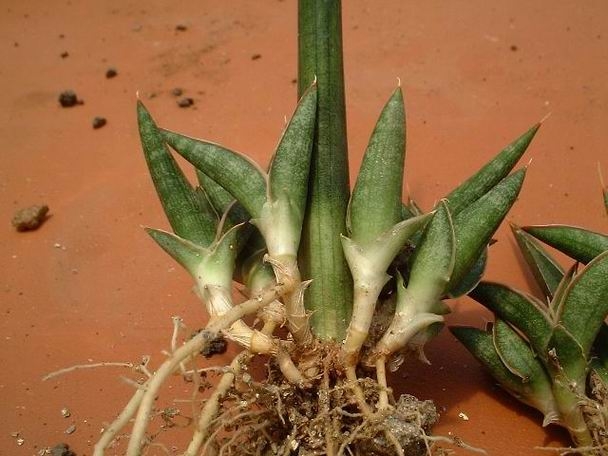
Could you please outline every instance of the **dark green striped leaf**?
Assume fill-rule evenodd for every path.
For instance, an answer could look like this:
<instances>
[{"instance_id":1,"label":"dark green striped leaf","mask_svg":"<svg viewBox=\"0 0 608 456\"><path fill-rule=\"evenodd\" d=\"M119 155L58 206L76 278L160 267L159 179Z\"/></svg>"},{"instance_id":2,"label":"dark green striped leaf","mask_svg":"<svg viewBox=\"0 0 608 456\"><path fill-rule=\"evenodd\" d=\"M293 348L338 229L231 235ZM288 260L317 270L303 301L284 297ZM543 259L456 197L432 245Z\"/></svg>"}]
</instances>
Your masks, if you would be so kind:
<instances>
[{"instance_id":1,"label":"dark green striped leaf","mask_svg":"<svg viewBox=\"0 0 608 456\"><path fill-rule=\"evenodd\" d=\"M445 197L448 201L449 206L451 211L454 216L485 194L509 174L524 153L540 127L540 123L534 126L498 154L475 174Z\"/></svg>"},{"instance_id":2,"label":"dark green striped leaf","mask_svg":"<svg viewBox=\"0 0 608 456\"><path fill-rule=\"evenodd\" d=\"M551 336L552 326L543 304L533 297L522 293L504 285L495 283L483 281L468 295L490 310L500 318L508 322L520 330L529 340L536 353L542 356L545 351L547 342Z\"/></svg>"},{"instance_id":3,"label":"dark green striped leaf","mask_svg":"<svg viewBox=\"0 0 608 456\"><path fill-rule=\"evenodd\" d=\"M551 300L559 284L563 277L564 272L560 265L550 256L537 240L514 224L510 226L524 258L530 269L536 282L547 299Z\"/></svg>"},{"instance_id":4,"label":"dark green striped leaf","mask_svg":"<svg viewBox=\"0 0 608 456\"><path fill-rule=\"evenodd\" d=\"M240 202L253 218L258 216L266 199L266 176L259 166L245 156L232 151L210 142L195 139L166 130L161 130L164 140L183 157L233 195L236 200Z\"/></svg>"},{"instance_id":5,"label":"dark green striped leaf","mask_svg":"<svg viewBox=\"0 0 608 456\"><path fill-rule=\"evenodd\" d=\"M318 86L318 100L317 123L310 175L310 191L298 261L304 278L314 279L305 296L306 309L311 312L311 325L314 333L322 339L342 340L349 322L352 304L352 281L340 242L340 235L346 233L345 222L350 189L347 146L342 41L341 1L337 0L329 2L325 0L299 0L298 5L298 96L302 96L304 92L316 78Z\"/></svg>"},{"instance_id":6,"label":"dark green striped leaf","mask_svg":"<svg viewBox=\"0 0 608 456\"><path fill-rule=\"evenodd\" d=\"M154 184L165 213L174 232L179 236L205 247L210 245L215 238L217 219L209 216L195 191L184 175L166 146L159 130L151 116L142 103L138 100L137 111L140 137L147 164Z\"/></svg>"},{"instance_id":7,"label":"dark green striped leaf","mask_svg":"<svg viewBox=\"0 0 608 456\"><path fill-rule=\"evenodd\" d=\"M315 83L303 95L290 121L285 130L271 164L269 174L269 201L283 200L289 205L294 225L301 227L304 215L308 190L308 181L316 115L317 99L317 87Z\"/></svg>"},{"instance_id":8,"label":"dark green striped leaf","mask_svg":"<svg viewBox=\"0 0 608 456\"><path fill-rule=\"evenodd\" d=\"M608 252L605 252L594 259L574 278L565 293L565 297L558 316L559 320L564 327L581 346L586 357L608 313Z\"/></svg>"},{"instance_id":9,"label":"dark green striped leaf","mask_svg":"<svg viewBox=\"0 0 608 456\"><path fill-rule=\"evenodd\" d=\"M500 345L503 350L503 357L507 357L512 365L517 366L518 374L513 373L504 363L496 348L495 341L496 337L489 333L475 328L465 327L450 327L451 333L486 367L501 386L520 401L537 409L545 415L545 422L550 422L554 420L557 412L550 381L541 364L527 345L517 334L505 325L501 329L501 333L498 337ZM512 348L507 346L509 341L515 344Z\"/></svg>"},{"instance_id":10,"label":"dark green striped leaf","mask_svg":"<svg viewBox=\"0 0 608 456\"><path fill-rule=\"evenodd\" d=\"M454 283L450 285L447 295L450 298L455 298L466 295L478 285L482 278L486 267L488 256L488 248L486 247L482 252L478 259L459 282L458 284Z\"/></svg>"},{"instance_id":11,"label":"dark green striped leaf","mask_svg":"<svg viewBox=\"0 0 608 456\"><path fill-rule=\"evenodd\" d=\"M522 227L522 229L531 235L545 243L557 249L576 260L586 264L601 253L608 250L608 236L577 227L564 225L539 225Z\"/></svg>"},{"instance_id":12,"label":"dark green striped leaf","mask_svg":"<svg viewBox=\"0 0 608 456\"><path fill-rule=\"evenodd\" d=\"M427 303L433 303L441 298L449 281L454 264L454 249L455 241L452 221L448 206L444 200L439 206L425 229L421 240L414 254L407 288L419 299Z\"/></svg>"},{"instance_id":13,"label":"dark green striped leaf","mask_svg":"<svg viewBox=\"0 0 608 456\"><path fill-rule=\"evenodd\" d=\"M456 236L456 258L451 283L455 286L461 282L463 278L474 265L490 241L492 236L516 200L524 180L525 174L525 169L521 169L504 179L487 193L454 217L454 228Z\"/></svg>"},{"instance_id":14,"label":"dark green striped leaf","mask_svg":"<svg viewBox=\"0 0 608 456\"><path fill-rule=\"evenodd\" d=\"M405 115L401 90L397 88L384 107L368 144L351 198L347 217L351 238L356 242L362 245L373 240L402 219L402 192L405 150Z\"/></svg>"}]
</instances>

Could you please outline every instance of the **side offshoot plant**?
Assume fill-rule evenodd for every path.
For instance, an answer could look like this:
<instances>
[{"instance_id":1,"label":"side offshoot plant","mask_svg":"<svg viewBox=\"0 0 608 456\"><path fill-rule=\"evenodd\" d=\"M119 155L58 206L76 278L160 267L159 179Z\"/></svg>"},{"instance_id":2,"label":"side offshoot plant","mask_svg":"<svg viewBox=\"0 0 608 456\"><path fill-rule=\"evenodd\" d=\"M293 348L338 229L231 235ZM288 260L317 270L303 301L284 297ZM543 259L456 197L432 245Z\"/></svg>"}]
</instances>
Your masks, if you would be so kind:
<instances>
[{"instance_id":1,"label":"side offshoot plant","mask_svg":"<svg viewBox=\"0 0 608 456\"><path fill-rule=\"evenodd\" d=\"M579 454L590 455L604 455L608 450L608 327L604 321L608 313L608 236L579 227L563 225L545 225L521 227L513 225L512 229L520 249L543 295L539 298L498 283L482 282L469 295L495 314L495 323L486 330L467 327L450 328L455 336L486 366L497 381L516 398L540 411L544 416L543 425L556 424L567 429ZM575 264L565 272L539 241L547 244L576 260ZM608 203L604 189L604 202L608 211Z\"/></svg>"},{"instance_id":2,"label":"side offshoot plant","mask_svg":"<svg viewBox=\"0 0 608 456\"><path fill-rule=\"evenodd\" d=\"M149 427L162 386L172 373L180 373L202 388L201 350L209 355L223 337L244 350L215 378L208 396L193 395L193 435L183 455L218 454L342 455L381 454L414 455L428 453L433 438L426 435L437 418L433 405L406 395L395 398L387 381L387 369L396 370L410 351L425 361L424 346L441 328L449 308L443 300L467 293L479 282L492 236L519 195L526 169L511 173L540 126L532 127L426 213L402 197L406 141L404 100L400 86L389 96L371 136L351 195L349 188L339 1L301 0L299 4L299 102L281 137L267 169L223 146L158 127L142 103L137 108L141 141L152 179L172 230L147 229L148 234L191 275L209 321L205 328L181 344L174 343L168 357L139 387L121 414L104 432L94 452L101 456L123 426L133 419L126 455L139 456L152 441ZM193 165L199 182L191 184L177 164L171 149ZM264 377L247 372L255 359L263 359L267 365ZM240 283L247 299L237 303L232 292L234 283Z\"/></svg>"}]
</instances>

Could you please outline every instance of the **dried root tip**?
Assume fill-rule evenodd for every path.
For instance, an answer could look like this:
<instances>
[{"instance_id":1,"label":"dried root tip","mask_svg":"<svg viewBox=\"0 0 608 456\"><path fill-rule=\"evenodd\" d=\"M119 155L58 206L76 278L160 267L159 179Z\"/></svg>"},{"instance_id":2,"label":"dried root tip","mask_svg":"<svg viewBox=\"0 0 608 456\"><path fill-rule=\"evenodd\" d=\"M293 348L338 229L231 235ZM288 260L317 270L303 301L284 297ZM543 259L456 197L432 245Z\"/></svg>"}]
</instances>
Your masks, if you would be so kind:
<instances>
[{"instance_id":1,"label":"dried root tip","mask_svg":"<svg viewBox=\"0 0 608 456\"><path fill-rule=\"evenodd\" d=\"M223 331L225 337L237 343L248 350L253 353L260 354L276 355L278 351L278 343L270 337L257 330L253 330L244 324L242 325L233 324L230 329Z\"/></svg>"},{"instance_id":2,"label":"dried root tip","mask_svg":"<svg viewBox=\"0 0 608 456\"><path fill-rule=\"evenodd\" d=\"M299 281L299 275L297 271L297 265L295 260L286 261L272 257L268 254L266 254L263 260L271 265L275 273L276 279L279 284L284 284L289 289L296 283Z\"/></svg>"},{"instance_id":3,"label":"dried root tip","mask_svg":"<svg viewBox=\"0 0 608 456\"><path fill-rule=\"evenodd\" d=\"M555 411L548 413L544 416L542 426L545 427L551 424L555 424L559 423L560 420L559 413Z\"/></svg>"}]
</instances>

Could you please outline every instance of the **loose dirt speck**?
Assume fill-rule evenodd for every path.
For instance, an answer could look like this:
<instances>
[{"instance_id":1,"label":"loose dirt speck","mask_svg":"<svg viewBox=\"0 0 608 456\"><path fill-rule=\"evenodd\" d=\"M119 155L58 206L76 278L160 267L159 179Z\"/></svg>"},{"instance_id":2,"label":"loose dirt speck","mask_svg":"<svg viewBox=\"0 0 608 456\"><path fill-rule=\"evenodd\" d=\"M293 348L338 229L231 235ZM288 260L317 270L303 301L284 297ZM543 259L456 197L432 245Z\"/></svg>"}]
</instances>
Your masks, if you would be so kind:
<instances>
[{"instance_id":1,"label":"loose dirt speck","mask_svg":"<svg viewBox=\"0 0 608 456\"><path fill-rule=\"evenodd\" d=\"M258 53L251 55L251 60L257 60L261 59L262 55Z\"/></svg>"},{"instance_id":2,"label":"loose dirt speck","mask_svg":"<svg viewBox=\"0 0 608 456\"><path fill-rule=\"evenodd\" d=\"M192 98L188 97L183 97L185 98L182 98L177 101L177 105L181 108L187 108L193 105L194 104L194 100Z\"/></svg>"},{"instance_id":3,"label":"loose dirt speck","mask_svg":"<svg viewBox=\"0 0 608 456\"><path fill-rule=\"evenodd\" d=\"M65 58L69 57L69 53L66 51L65 51L61 53L60 56L60 57L65 59Z\"/></svg>"},{"instance_id":4,"label":"loose dirt speck","mask_svg":"<svg viewBox=\"0 0 608 456\"><path fill-rule=\"evenodd\" d=\"M45 203L41 205L34 205L18 210L13 217L12 224L16 229L16 230L21 232L35 230L40 227L45 220L46 220L49 208Z\"/></svg>"},{"instance_id":5,"label":"loose dirt speck","mask_svg":"<svg viewBox=\"0 0 608 456\"><path fill-rule=\"evenodd\" d=\"M61 106L66 108L84 104L83 100L80 100L77 95L73 90L66 90L61 92L58 99Z\"/></svg>"},{"instance_id":6,"label":"loose dirt speck","mask_svg":"<svg viewBox=\"0 0 608 456\"><path fill-rule=\"evenodd\" d=\"M92 122L92 126L94 129L98 129L101 128L107 124L107 122L106 118L98 116L96 118L95 116Z\"/></svg>"},{"instance_id":7,"label":"loose dirt speck","mask_svg":"<svg viewBox=\"0 0 608 456\"><path fill-rule=\"evenodd\" d=\"M108 80L109 79L116 77L118 74L117 70L114 68L108 68L106 71L105 76Z\"/></svg>"},{"instance_id":8,"label":"loose dirt speck","mask_svg":"<svg viewBox=\"0 0 608 456\"><path fill-rule=\"evenodd\" d=\"M183 89L177 87L173 89L172 88L171 94L176 97L178 97L182 95L183 93Z\"/></svg>"},{"instance_id":9,"label":"loose dirt speck","mask_svg":"<svg viewBox=\"0 0 608 456\"><path fill-rule=\"evenodd\" d=\"M182 32L187 30L189 28L186 25L182 24L178 24L175 26L175 30L178 31Z\"/></svg>"}]
</instances>

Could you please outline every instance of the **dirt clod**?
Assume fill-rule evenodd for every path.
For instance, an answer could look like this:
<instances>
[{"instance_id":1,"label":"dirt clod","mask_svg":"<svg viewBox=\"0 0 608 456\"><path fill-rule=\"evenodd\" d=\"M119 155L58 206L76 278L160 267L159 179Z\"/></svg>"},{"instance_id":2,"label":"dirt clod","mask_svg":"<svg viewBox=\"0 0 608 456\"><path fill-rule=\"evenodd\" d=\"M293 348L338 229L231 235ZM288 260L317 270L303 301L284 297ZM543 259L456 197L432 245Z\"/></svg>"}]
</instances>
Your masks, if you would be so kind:
<instances>
[{"instance_id":1,"label":"dirt clod","mask_svg":"<svg viewBox=\"0 0 608 456\"><path fill-rule=\"evenodd\" d=\"M106 70L105 76L108 80L109 79L116 77L118 74L118 73L116 69L111 67Z\"/></svg>"},{"instance_id":2,"label":"dirt clod","mask_svg":"<svg viewBox=\"0 0 608 456\"><path fill-rule=\"evenodd\" d=\"M106 118L97 116L97 117L94 118L92 122L92 125L94 129L98 129L101 128L107 124L107 122Z\"/></svg>"},{"instance_id":3,"label":"dirt clod","mask_svg":"<svg viewBox=\"0 0 608 456\"><path fill-rule=\"evenodd\" d=\"M209 358L217 354L222 354L226 352L227 348L227 342L224 337L220 335L215 339L200 352L205 358Z\"/></svg>"},{"instance_id":4,"label":"dirt clod","mask_svg":"<svg viewBox=\"0 0 608 456\"><path fill-rule=\"evenodd\" d=\"M12 224L19 232L34 230L40 227L46 219L49 208L46 204L34 205L18 210L15 214L12 220Z\"/></svg>"},{"instance_id":5,"label":"dirt clod","mask_svg":"<svg viewBox=\"0 0 608 456\"><path fill-rule=\"evenodd\" d=\"M177 105L182 108L187 108L193 105L194 104L194 100L192 98L188 97L183 97L185 98L182 98L177 101Z\"/></svg>"},{"instance_id":6,"label":"dirt clod","mask_svg":"<svg viewBox=\"0 0 608 456\"><path fill-rule=\"evenodd\" d=\"M70 54L66 51L65 51L61 53L60 56L62 58L67 58L69 55Z\"/></svg>"},{"instance_id":7,"label":"dirt clod","mask_svg":"<svg viewBox=\"0 0 608 456\"><path fill-rule=\"evenodd\" d=\"M261 59L262 55L258 53L251 55L251 60L257 60Z\"/></svg>"},{"instance_id":8,"label":"dirt clod","mask_svg":"<svg viewBox=\"0 0 608 456\"><path fill-rule=\"evenodd\" d=\"M175 26L175 30L178 31L185 31L189 28L186 25L182 24L178 24Z\"/></svg>"},{"instance_id":9,"label":"dirt clod","mask_svg":"<svg viewBox=\"0 0 608 456\"><path fill-rule=\"evenodd\" d=\"M172 88L171 94L176 97L178 97L182 95L183 93L183 89L177 87L173 89Z\"/></svg>"},{"instance_id":10,"label":"dirt clod","mask_svg":"<svg viewBox=\"0 0 608 456\"><path fill-rule=\"evenodd\" d=\"M61 106L64 107L72 107L78 105L84 104L84 102L78 98L77 94L72 90L66 90L61 92L58 99Z\"/></svg>"},{"instance_id":11,"label":"dirt clod","mask_svg":"<svg viewBox=\"0 0 608 456\"><path fill-rule=\"evenodd\" d=\"M76 453L75 453L69 449L69 445L65 443L59 443L50 449L50 452L51 456L76 456Z\"/></svg>"}]
</instances>

